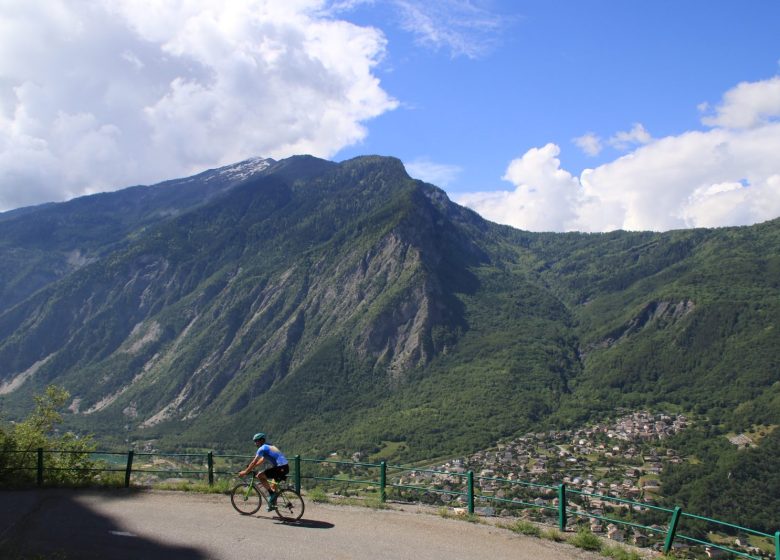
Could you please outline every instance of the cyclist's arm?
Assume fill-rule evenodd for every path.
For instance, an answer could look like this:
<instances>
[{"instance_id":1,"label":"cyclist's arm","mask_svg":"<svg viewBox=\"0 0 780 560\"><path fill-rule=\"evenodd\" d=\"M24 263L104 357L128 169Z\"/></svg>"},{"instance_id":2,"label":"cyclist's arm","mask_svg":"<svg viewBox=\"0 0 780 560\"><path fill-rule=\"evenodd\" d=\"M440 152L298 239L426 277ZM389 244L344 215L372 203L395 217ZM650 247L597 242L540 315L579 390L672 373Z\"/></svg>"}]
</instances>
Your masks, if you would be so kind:
<instances>
[{"instance_id":1,"label":"cyclist's arm","mask_svg":"<svg viewBox=\"0 0 780 560\"><path fill-rule=\"evenodd\" d=\"M245 476L252 470L260 465L264 462L264 457L260 456L256 456L244 470L239 472L239 476Z\"/></svg>"}]
</instances>

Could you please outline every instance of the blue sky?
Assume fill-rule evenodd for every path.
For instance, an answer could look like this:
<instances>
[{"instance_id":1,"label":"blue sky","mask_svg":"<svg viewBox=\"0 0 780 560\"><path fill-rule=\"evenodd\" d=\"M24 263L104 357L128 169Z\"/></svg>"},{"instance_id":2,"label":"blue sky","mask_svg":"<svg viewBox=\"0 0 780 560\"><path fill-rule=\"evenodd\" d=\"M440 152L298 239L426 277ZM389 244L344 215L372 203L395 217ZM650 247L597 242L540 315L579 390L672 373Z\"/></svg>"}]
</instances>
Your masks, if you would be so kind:
<instances>
[{"instance_id":1,"label":"blue sky","mask_svg":"<svg viewBox=\"0 0 780 560\"><path fill-rule=\"evenodd\" d=\"M454 0L250 0L224 3L190 0L175 4L141 0L72 2L27 0L0 5L0 188L0 210L180 176L253 156L283 157L306 152L338 161L363 154L399 156L413 176L432 182L489 219L536 231L639 229L661 230L751 224L780 215L780 2L577 0L562 1Z\"/></svg>"},{"instance_id":2,"label":"blue sky","mask_svg":"<svg viewBox=\"0 0 780 560\"><path fill-rule=\"evenodd\" d=\"M388 54L376 71L385 90L401 102L401 107L368 123L370 134L363 143L340 150L337 157L348 157L365 151L396 155L407 161L425 158L463 169L449 187L455 192L507 187L501 179L508 161L531 148L553 142L562 147L561 162L574 173L622 155L622 151L607 147L599 156L588 156L572 141L590 131L606 138L640 123L655 136L666 136L703 128L697 107L702 103L716 104L725 92L741 82L764 80L780 73L780 2L659 1L645 2L590 0L521 2L515 1L472 3L485 9L485 18L495 17L493 32L459 28L463 42L473 41L475 53L469 56L448 43L428 44L420 34L400 27L387 4L372 3L350 15L355 22L380 26L388 37Z\"/></svg>"}]
</instances>

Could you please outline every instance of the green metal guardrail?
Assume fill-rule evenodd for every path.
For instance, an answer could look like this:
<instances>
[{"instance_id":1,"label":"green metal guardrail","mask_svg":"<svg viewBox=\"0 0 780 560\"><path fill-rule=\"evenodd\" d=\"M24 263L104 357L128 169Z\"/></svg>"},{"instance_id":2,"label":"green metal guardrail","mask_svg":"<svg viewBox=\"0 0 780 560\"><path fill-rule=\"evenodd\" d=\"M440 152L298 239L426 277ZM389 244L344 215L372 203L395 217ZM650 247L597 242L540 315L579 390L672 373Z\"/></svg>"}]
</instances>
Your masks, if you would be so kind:
<instances>
[{"instance_id":1,"label":"green metal guardrail","mask_svg":"<svg viewBox=\"0 0 780 560\"><path fill-rule=\"evenodd\" d=\"M554 486L517 480L477 476L472 471L462 472L438 471L405 466L390 466L383 462L377 464L325 459L303 459L297 454L293 460L293 482L296 490L300 492L302 479L372 487L378 488L381 502L386 502L388 489L413 491L452 496L465 502L468 513L474 514L476 501L549 511L557 515L559 529L565 532L570 518L577 517L593 518L617 525L648 531L664 538L663 551L668 554L676 540L709 547L754 560L765 560L767 556L759 556L679 532L678 528L682 519L694 520L765 539L774 544L774 560L780 560L780 530L773 535L733 524L685 512L679 506L672 509L633 501L614 496L591 493L569 488L564 484ZM217 475L235 476L236 468L233 464L245 466L253 455L216 455L212 452L205 453L163 453L86 451L61 451L38 448L34 451L5 451L4 453L35 455L35 465L8 468L0 471L35 471L36 485L44 486L46 471L74 471L124 473L124 486L129 488L133 474L160 474L193 475L206 477L209 485L213 485ZM652 510L669 517L666 527L648 526L618 518L594 514L574 507L573 499L586 500L595 499L628 507ZM110 467L107 462L95 467L82 468L46 466L45 454L75 454L91 457L124 457L124 462L114 461L115 467ZM534 502L515 498L509 499L476 492L476 483L499 484L509 488L519 488L537 492L549 498L546 502L538 497ZM445 489L400 482L402 473L437 476L461 480L462 490ZM171 458L189 465L193 458L199 459L205 468L186 468L165 469L138 467L135 459L144 457ZM302 468L304 463L327 469L341 468L363 471L363 476L352 475L326 476L311 466L312 475L304 476ZM215 459L231 464L232 470L217 470Z\"/></svg>"}]
</instances>

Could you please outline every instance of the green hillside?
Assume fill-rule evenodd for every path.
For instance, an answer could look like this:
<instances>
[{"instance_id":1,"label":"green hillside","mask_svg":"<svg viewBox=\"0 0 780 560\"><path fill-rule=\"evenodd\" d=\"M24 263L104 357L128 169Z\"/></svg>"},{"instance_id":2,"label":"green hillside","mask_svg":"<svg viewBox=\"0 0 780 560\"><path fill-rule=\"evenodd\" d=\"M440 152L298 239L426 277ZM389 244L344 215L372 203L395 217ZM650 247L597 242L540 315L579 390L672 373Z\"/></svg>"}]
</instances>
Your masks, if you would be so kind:
<instances>
[{"instance_id":1,"label":"green hillside","mask_svg":"<svg viewBox=\"0 0 780 560\"><path fill-rule=\"evenodd\" d=\"M363 451L401 462L477 450L512 435L550 427L568 427L612 414L617 407L682 410L707 420L687 444L710 450L728 431L780 423L780 308L780 219L751 227L654 233L562 234L524 232L494 224L449 201L441 189L409 178L399 160L368 156L337 164L308 156L253 166L244 163L173 182L0 215L0 407L8 419L24 415L33 394L52 382L64 386L74 397L65 421L70 428L91 432L108 445L151 441L159 447L245 448L248 435L262 428L285 448L306 455ZM682 499L699 500L737 464L753 464L753 455L723 452L719 463L673 473L670 484ZM744 487L773 483L772 470L745 467L755 473ZM754 453L772 449L776 440L769 436ZM699 480L696 492L673 480Z\"/></svg>"}]
</instances>

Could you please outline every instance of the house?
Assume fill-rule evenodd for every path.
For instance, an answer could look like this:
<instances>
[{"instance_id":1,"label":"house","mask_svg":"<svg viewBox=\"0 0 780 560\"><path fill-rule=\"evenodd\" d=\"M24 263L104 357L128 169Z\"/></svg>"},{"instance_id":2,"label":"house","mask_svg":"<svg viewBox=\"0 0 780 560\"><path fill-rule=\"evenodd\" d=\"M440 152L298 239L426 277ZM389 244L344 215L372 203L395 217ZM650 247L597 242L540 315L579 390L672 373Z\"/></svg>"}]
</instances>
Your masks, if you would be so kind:
<instances>
[{"instance_id":1,"label":"house","mask_svg":"<svg viewBox=\"0 0 780 560\"><path fill-rule=\"evenodd\" d=\"M625 542L625 538L622 531L614 524L609 524L607 527L607 536L608 538L617 542Z\"/></svg>"},{"instance_id":2,"label":"house","mask_svg":"<svg viewBox=\"0 0 780 560\"><path fill-rule=\"evenodd\" d=\"M637 530L634 530L631 537L631 542L635 545L639 547L646 547L649 543L649 539L647 535Z\"/></svg>"}]
</instances>

